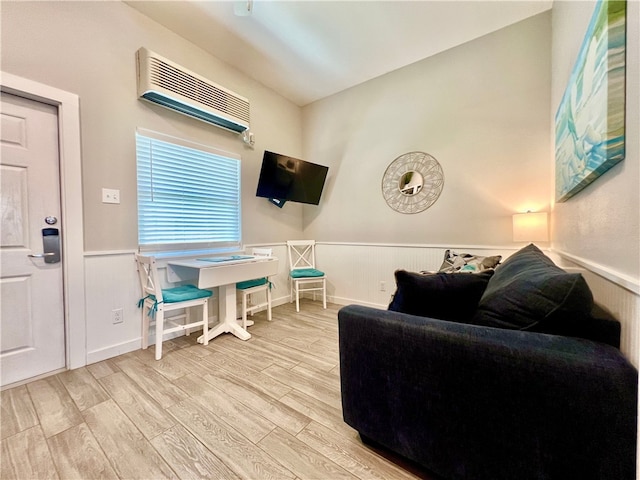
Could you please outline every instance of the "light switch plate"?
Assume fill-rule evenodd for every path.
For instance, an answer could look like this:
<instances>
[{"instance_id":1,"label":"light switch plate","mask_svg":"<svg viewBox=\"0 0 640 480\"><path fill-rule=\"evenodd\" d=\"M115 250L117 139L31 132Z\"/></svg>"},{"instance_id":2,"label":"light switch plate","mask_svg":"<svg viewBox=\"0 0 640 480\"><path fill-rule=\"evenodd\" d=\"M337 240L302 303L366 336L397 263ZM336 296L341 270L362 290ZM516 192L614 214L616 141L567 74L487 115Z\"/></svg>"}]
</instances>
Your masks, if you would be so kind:
<instances>
[{"instance_id":1,"label":"light switch plate","mask_svg":"<svg viewBox=\"0 0 640 480\"><path fill-rule=\"evenodd\" d=\"M116 189L112 189L102 188L102 203L119 204L120 202L120 191Z\"/></svg>"}]
</instances>

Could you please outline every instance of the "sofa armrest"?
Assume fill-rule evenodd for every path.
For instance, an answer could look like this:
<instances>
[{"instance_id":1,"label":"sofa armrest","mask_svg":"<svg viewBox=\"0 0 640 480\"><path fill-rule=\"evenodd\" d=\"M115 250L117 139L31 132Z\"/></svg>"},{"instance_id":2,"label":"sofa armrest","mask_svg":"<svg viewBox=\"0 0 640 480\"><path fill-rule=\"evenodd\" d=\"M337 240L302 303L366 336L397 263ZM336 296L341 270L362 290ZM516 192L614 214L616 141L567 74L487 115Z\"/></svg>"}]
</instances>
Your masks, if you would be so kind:
<instances>
[{"instance_id":1,"label":"sofa armrest","mask_svg":"<svg viewBox=\"0 0 640 480\"><path fill-rule=\"evenodd\" d=\"M341 308L338 316L343 413L345 421L366 437L428 467L445 478L578 478L619 479L635 477L637 371L615 347L589 340L455 323L359 306Z\"/></svg>"}]
</instances>

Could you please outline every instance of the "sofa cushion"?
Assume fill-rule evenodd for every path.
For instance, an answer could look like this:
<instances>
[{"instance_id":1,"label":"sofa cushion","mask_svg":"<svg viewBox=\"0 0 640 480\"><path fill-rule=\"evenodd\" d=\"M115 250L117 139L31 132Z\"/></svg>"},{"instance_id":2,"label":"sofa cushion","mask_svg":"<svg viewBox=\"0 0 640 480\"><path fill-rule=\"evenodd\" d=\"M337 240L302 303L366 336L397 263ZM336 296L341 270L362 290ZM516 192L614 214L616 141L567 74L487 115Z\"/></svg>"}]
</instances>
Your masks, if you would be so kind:
<instances>
[{"instance_id":1,"label":"sofa cushion","mask_svg":"<svg viewBox=\"0 0 640 480\"><path fill-rule=\"evenodd\" d=\"M450 274L443 273L423 274L401 270L396 270L395 275L397 288L388 309L394 311L415 315L450 321L467 322L472 318L481 297L494 271L490 270L475 274L468 273Z\"/></svg>"},{"instance_id":2,"label":"sofa cushion","mask_svg":"<svg viewBox=\"0 0 640 480\"><path fill-rule=\"evenodd\" d=\"M517 252L496 269L480 300L477 311L472 320L473 324L495 327L525 330L533 330L544 333L555 333L561 323L571 324L570 331L583 320L588 320L593 304L593 296L582 275L577 273L568 273L558 267L534 245L532 244Z\"/></svg>"},{"instance_id":3,"label":"sofa cushion","mask_svg":"<svg viewBox=\"0 0 640 480\"><path fill-rule=\"evenodd\" d=\"M458 254L448 249L445 252L443 262L438 271L447 273L462 272L480 272L489 269L495 268L501 261L502 257L501 255L491 256L482 256L465 253Z\"/></svg>"}]
</instances>

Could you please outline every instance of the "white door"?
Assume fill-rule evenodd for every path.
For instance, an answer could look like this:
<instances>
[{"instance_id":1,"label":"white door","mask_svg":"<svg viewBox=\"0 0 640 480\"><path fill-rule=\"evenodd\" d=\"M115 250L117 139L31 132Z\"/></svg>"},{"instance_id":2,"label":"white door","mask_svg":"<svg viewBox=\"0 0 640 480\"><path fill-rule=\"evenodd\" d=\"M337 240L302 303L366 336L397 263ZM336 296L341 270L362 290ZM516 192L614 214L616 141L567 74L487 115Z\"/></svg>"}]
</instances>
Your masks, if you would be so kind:
<instances>
[{"instance_id":1,"label":"white door","mask_svg":"<svg viewBox=\"0 0 640 480\"><path fill-rule=\"evenodd\" d=\"M2 221L0 249L1 266L0 275L0 385L5 385L64 368L66 363L62 263L59 256L45 254L43 231L46 235L47 251L52 250L51 246L63 234L61 222L57 108L3 92L0 107L0 190L0 209ZM56 228L60 236L55 238Z\"/></svg>"}]
</instances>

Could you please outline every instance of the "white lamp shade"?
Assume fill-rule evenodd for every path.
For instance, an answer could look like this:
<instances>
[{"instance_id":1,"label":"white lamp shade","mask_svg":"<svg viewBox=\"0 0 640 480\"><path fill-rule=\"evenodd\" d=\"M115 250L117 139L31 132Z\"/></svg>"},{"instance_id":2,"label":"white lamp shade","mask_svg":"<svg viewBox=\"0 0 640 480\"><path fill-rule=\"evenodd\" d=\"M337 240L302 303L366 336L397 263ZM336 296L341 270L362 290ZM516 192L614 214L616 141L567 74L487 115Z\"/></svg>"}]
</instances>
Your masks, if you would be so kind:
<instances>
[{"instance_id":1,"label":"white lamp shade","mask_svg":"<svg viewBox=\"0 0 640 480\"><path fill-rule=\"evenodd\" d=\"M513 242L519 242L548 241L548 226L547 213L545 212L533 213L529 212L527 213L517 214L513 215Z\"/></svg>"}]
</instances>

